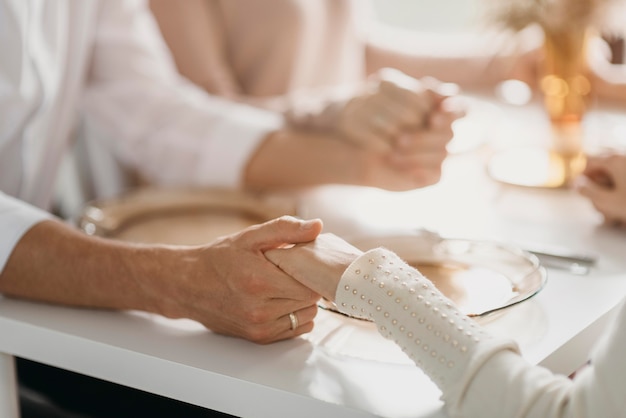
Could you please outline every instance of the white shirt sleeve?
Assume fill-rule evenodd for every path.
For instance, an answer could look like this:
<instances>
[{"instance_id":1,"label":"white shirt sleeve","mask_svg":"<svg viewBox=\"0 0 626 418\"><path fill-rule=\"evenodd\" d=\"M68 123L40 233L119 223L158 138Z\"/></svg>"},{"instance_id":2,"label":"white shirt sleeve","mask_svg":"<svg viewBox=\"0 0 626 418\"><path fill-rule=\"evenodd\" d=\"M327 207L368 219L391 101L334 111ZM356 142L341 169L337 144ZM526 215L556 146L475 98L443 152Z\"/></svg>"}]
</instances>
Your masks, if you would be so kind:
<instances>
[{"instance_id":1,"label":"white shirt sleeve","mask_svg":"<svg viewBox=\"0 0 626 418\"><path fill-rule=\"evenodd\" d=\"M403 350L439 387L448 412L453 417L479 418L523 417L626 417L626 391L622 380L626 373L626 364L623 360L623 351L626 344L626 311L622 310L617 323L596 348L590 365L573 381L564 376L555 375L547 369L527 363L520 355L514 342L491 335L462 313L433 286L431 282L393 253L383 249L374 249L359 257L345 272L337 288L336 304L346 314L366 316L373 319L382 335L395 341Z\"/></svg>"},{"instance_id":2,"label":"white shirt sleeve","mask_svg":"<svg viewBox=\"0 0 626 418\"><path fill-rule=\"evenodd\" d=\"M33 226L37 223L43 220L52 218L52 215L47 212L27 204L19 200L0 192L0 273L2 272L15 246L25 233Z\"/></svg>"},{"instance_id":3,"label":"white shirt sleeve","mask_svg":"<svg viewBox=\"0 0 626 418\"><path fill-rule=\"evenodd\" d=\"M109 1L101 2L92 60L86 87L85 107L95 121L111 135L115 152L123 162L135 168L150 181L170 185L205 185L235 187L240 185L244 168L261 141L268 133L282 128L283 120L281 115L210 96L179 75L152 16L143 1Z\"/></svg>"}]
</instances>

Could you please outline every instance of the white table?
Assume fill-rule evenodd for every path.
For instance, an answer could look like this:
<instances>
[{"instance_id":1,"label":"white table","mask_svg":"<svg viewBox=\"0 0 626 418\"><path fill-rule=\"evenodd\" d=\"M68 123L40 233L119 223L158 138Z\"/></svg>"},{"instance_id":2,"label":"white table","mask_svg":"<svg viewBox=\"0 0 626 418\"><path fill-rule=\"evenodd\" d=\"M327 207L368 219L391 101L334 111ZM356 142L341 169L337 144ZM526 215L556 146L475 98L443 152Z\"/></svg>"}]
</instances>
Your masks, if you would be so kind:
<instances>
[{"instance_id":1,"label":"white table","mask_svg":"<svg viewBox=\"0 0 626 418\"><path fill-rule=\"evenodd\" d=\"M17 417L12 356L18 356L239 416L248 417L311 417L330 416L353 417L444 417L437 388L402 356L390 355L377 361L349 356L329 343L328 324L337 318L322 311L315 331L309 336L265 346L213 334L190 320L174 321L140 313L83 310L7 299L0 300L0 405L0 417ZM326 230L348 237L366 233L391 233L424 226L448 236L528 243L554 244L599 254L599 262L588 275L578 276L559 270L549 270L549 284L535 297L509 310L503 315L485 324L494 332L516 337L527 360L569 375L585 362L587 353L626 291L626 233L601 226L601 221L588 202L571 190L544 190L519 188L495 183L485 175L484 148L451 156L439 186L405 193L392 193L371 189L331 186L310 191L300 197L301 215L324 217Z\"/></svg>"}]
</instances>

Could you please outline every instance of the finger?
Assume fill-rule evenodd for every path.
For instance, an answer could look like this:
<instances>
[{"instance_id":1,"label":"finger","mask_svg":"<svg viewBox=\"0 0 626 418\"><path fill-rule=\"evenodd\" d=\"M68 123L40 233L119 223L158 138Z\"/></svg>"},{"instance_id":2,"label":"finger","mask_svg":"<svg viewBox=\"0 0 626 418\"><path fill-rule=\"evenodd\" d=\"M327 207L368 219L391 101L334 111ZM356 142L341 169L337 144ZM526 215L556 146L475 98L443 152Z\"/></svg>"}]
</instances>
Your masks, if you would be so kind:
<instances>
[{"instance_id":1,"label":"finger","mask_svg":"<svg viewBox=\"0 0 626 418\"><path fill-rule=\"evenodd\" d=\"M385 132L385 127L387 124L385 114L381 114L375 97L371 97L352 100L344 110L341 115L338 126L339 133L354 144L374 151L384 153L391 150L391 146L389 142L389 136Z\"/></svg>"},{"instance_id":2,"label":"finger","mask_svg":"<svg viewBox=\"0 0 626 418\"><path fill-rule=\"evenodd\" d=\"M607 172L603 171L594 171L586 174L588 178L596 184L602 187L611 189L615 187L615 183L613 179Z\"/></svg>"},{"instance_id":3,"label":"finger","mask_svg":"<svg viewBox=\"0 0 626 418\"><path fill-rule=\"evenodd\" d=\"M406 171L407 170L414 171L418 169L422 172L433 171L439 175L442 166L448 154L445 149L438 152L421 153L412 155L406 155L398 153L394 153L389 156L389 163L398 170Z\"/></svg>"},{"instance_id":4,"label":"finger","mask_svg":"<svg viewBox=\"0 0 626 418\"><path fill-rule=\"evenodd\" d=\"M250 339L256 343L265 344L288 339L310 332L314 326L314 319L318 310L317 303L301 309L287 312L278 317L270 323L260 326L255 329L247 332L252 336ZM290 317L290 313L294 315L297 327L293 330L292 326L292 321Z\"/></svg>"},{"instance_id":5,"label":"finger","mask_svg":"<svg viewBox=\"0 0 626 418\"><path fill-rule=\"evenodd\" d=\"M258 324L245 323L240 325L232 324L228 327L218 328L213 328L213 331L226 335L230 335L244 338L259 344L269 344L274 342L288 339L310 332L314 326L314 319L318 310L317 303L302 308L283 312L278 316L267 322ZM288 313L293 313L297 321L297 328L292 329L291 320Z\"/></svg>"},{"instance_id":6,"label":"finger","mask_svg":"<svg viewBox=\"0 0 626 418\"><path fill-rule=\"evenodd\" d=\"M419 80L408 75L396 69L384 68L380 72L379 90L390 97L402 100L406 100L418 109L422 109L426 112L432 108L434 104L431 100L435 97L428 90L433 90L442 84L433 78L426 78Z\"/></svg>"},{"instance_id":7,"label":"finger","mask_svg":"<svg viewBox=\"0 0 626 418\"><path fill-rule=\"evenodd\" d=\"M417 109L407 101L395 100L393 98L383 97L380 101L380 111L388 121L392 121L393 125L393 130L392 134L396 134L405 129L419 129L424 125L427 115L425 111Z\"/></svg>"},{"instance_id":8,"label":"finger","mask_svg":"<svg viewBox=\"0 0 626 418\"><path fill-rule=\"evenodd\" d=\"M370 126L370 124L366 122L360 122L358 123L354 123L348 128L344 130L343 135L353 143L367 149L381 153L386 153L391 151L392 147L389 136L381 135L378 130Z\"/></svg>"},{"instance_id":9,"label":"finger","mask_svg":"<svg viewBox=\"0 0 626 418\"><path fill-rule=\"evenodd\" d=\"M279 328L275 336L276 341L287 339L310 332L314 327L314 320L317 314L318 310L317 304L292 312L297 321L296 328L292 328L292 322L288 314L281 317L276 321L277 325Z\"/></svg>"},{"instance_id":10,"label":"finger","mask_svg":"<svg viewBox=\"0 0 626 418\"><path fill-rule=\"evenodd\" d=\"M280 329L289 331L294 332L302 326L312 322L316 316L318 311L318 306L316 302L315 304L304 307L293 311L286 315L282 316L277 319Z\"/></svg>"},{"instance_id":11,"label":"finger","mask_svg":"<svg viewBox=\"0 0 626 418\"><path fill-rule=\"evenodd\" d=\"M587 175L593 173L600 171L605 171L605 166L607 158L606 156L594 156L588 155L586 159L586 165L583 173Z\"/></svg>"},{"instance_id":12,"label":"finger","mask_svg":"<svg viewBox=\"0 0 626 418\"><path fill-rule=\"evenodd\" d=\"M380 88L381 93L386 97L387 101L395 103L398 106L404 109L409 109L411 113L411 119L413 125L422 126L426 116L435 106L432 95L424 91L416 92L404 89L392 83L386 82L382 82Z\"/></svg>"},{"instance_id":13,"label":"finger","mask_svg":"<svg viewBox=\"0 0 626 418\"><path fill-rule=\"evenodd\" d=\"M426 187L432 185L437 184L441 178L442 173L442 169L441 165L434 167L427 167L427 168L418 166L407 170L405 175L410 178L415 188Z\"/></svg>"},{"instance_id":14,"label":"finger","mask_svg":"<svg viewBox=\"0 0 626 418\"><path fill-rule=\"evenodd\" d=\"M283 309L293 309L299 307L302 302L309 303L317 297L314 291L303 285L288 274L270 262L262 251L250 254L250 250L244 247L242 252L242 259L247 259L246 263L242 264L236 271L228 273L232 276L228 281L229 291L240 299L242 304L246 306L246 310L253 312L264 312L263 317L269 315L264 306L268 301L277 300L290 300L299 305L283 307L284 302L274 303L268 309L275 314Z\"/></svg>"},{"instance_id":15,"label":"finger","mask_svg":"<svg viewBox=\"0 0 626 418\"><path fill-rule=\"evenodd\" d=\"M456 120L466 116L470 106L466 99L459 97L446 97L441 103L437 110L446 113L450 114L454 120Z\"/></svg>"},{"instance_id":16,"label":"finger","mask_svg":"<svg viewBox=\"0 0 626 418\"><path fill-rule=\"evenodd\" d=\"M391 103L378 102L369 112L363 114L359 124L368 126L370 131L371 131L378 136L386 139L387 140L398 134L401 128L401 121Z\"/></svg>"},{"instance_id":17,"label":"finger","mask_svg":"<svg viewBox=\"0 0 626 418\"><path fill-rule=\"evenodd\" d=\"M305 242L309 242L313 240L318 236L322 229L323 225L321 219L301 220L291 216L283 216L246 230L244 234L243 238L250 247L263 251L281 246L285 244L289 244Z\"/></svg>"},{"instance_id":18,"label":"finger","mask_svg":"<svg viewBox=\"0 0 626 418\"><path fill-rule=\"evenodd\" d=\"M396 145L398 149L398 154L404 155L410 157L414 154L418 154L432 152L439 153L445 151L447 145L452 139L454 135L451 124L443 128L433 129L426 131L419 131L412 133L405 133L398 137Z\"/></svg>"},{"instance_id":19,"label":"finger","mask_svg":"<svg viewBox=\"0 0 626 418\"><path fill-rule=\"evenodd\" d=\"M420 80L425 90L429 91L432 95L434 100L439 102L445 100L443 99L454 97L459 95L461 90L459 85L455 83L447 82L443 82L439 80L432 77L424 77Z\"/></svg>"},{"instance_id":20,"label":"finger","mask_svg":"<svg viewBox=\"0 0 626 418\"><path fill-rule=\"evenodd\" d=\"M264 277L258 279L266 282L261 286L263 291L257 292L268 296L264 301L271 300L273 305L269 308L275 313L290 311L302 308L320 297L316 292L307 287L266 259L264 259L265 263L260 274Z\"/></svg>"},{"instance_id":21,"label":"finger","mask_svg":"<svg viewBox=\"0 0 626 418\"><path fill-rule=\"evenodd\" d=\"M582 195L590 199L595 208L600 212L605 213L605 208L607 207L607 203L610 202L614 193L612 190L598 184L586 178L580 178L575 184L576 190Z\"/></svg>"}]
</instances>

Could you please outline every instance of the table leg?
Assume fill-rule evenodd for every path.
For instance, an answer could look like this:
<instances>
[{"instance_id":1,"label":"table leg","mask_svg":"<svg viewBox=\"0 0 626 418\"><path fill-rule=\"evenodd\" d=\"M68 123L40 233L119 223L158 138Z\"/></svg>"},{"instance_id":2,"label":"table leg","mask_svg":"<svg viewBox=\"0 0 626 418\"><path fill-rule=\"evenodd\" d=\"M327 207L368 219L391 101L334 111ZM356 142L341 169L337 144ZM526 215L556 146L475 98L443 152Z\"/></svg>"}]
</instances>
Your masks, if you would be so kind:
<instances>
[{"instance_id":1,"label":"table leg","mask_svg":"<svg viewBox=\"0 0 626 418\"><path fill-rule=\"evenodd\" d=\"M13 418L19 418L20 414L18 400L18 393L15 366L15 360L12 355L4 353L0 353L0 417Z\"/></svg>"}]
</instances>

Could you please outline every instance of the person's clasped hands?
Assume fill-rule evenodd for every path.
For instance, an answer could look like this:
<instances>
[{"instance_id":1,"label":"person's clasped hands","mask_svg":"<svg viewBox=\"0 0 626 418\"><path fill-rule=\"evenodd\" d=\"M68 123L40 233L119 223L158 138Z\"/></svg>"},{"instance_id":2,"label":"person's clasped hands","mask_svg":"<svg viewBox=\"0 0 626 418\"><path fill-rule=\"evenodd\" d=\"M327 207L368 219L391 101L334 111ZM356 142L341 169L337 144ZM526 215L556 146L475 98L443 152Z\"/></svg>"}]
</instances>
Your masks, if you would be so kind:
<instances>
[{"instance_id":1,"label":"person's clasped hands","mask_svg":"<svg viewBox=\"0 0 626 418\"><path fill-rule=\"evenodd\" d=\"M441 166L447 155L446 146L453 136L452 126L453 122L464 115L464 111L457 101L448 100L459 90L456 86L431 78L415 79L395 69L385 68L371 75L362 93L350 98L339 111L336 118L336 130L341 137L354 144L382 155L395 169L406 171L422 186L433 184L439 180L441 173Z\"/></svg>"}]
</instances>

